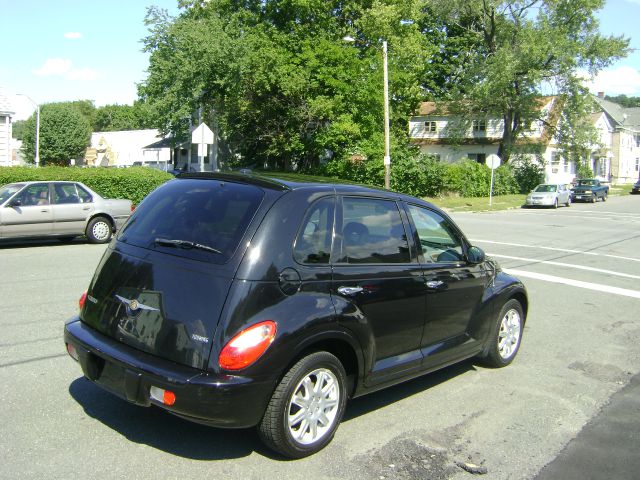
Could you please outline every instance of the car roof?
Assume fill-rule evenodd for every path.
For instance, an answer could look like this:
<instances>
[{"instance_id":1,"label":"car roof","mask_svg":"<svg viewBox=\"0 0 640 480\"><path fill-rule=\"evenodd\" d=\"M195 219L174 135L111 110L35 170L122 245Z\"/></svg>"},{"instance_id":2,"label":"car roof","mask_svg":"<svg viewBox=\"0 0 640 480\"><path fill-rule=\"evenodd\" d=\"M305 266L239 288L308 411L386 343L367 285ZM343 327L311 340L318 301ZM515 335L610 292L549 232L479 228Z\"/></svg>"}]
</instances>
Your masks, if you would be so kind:
<instances>
[{"instance_id":1,"label":"car roof","mask_svg":"<svg viewBox=\"0 0 640 480\"><path fill-rule=\"evenodd\" d=\"M203 179L224 180L255 185L263 188L267 188L282 191L303 190L305 189L316 190L324 188L342 194L369 194L373 196L382 196L393 198L400 199L414 203L419 203L433 207L435 206L421 199L404 194L398 192L355 184L342 183L336 182L294 181L243 173L209 172L191 172L179 174L176 179Z\"/></svg>"}]
</instances>

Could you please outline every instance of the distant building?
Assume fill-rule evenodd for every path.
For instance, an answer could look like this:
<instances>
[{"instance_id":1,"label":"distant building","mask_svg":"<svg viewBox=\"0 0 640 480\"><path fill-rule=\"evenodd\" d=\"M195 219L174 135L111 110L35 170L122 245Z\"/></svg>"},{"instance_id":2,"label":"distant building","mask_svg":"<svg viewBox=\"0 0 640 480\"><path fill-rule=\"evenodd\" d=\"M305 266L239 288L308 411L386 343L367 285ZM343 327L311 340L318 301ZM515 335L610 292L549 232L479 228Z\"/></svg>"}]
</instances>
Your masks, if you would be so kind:
<instances>
[{"instance_id":1,"label":"distant building","mask_svg":"<svg viewBox=\"0 0 640 480\"><path fill-rule=\"evenodd\" d=\"M145 166L157 168L165 171L172 168L170 163L171 155L169 147L152 147L163 140L158 131L154 129L121 131L111 132L92 132L90 147L85 151L84 162L87 166L104 167L118 167Z\"/></svg>"},{"instance_id":2,"label":"distant building","mask_svg":"<svg viewBox=\"0 0 640 480\"><path fill-rule=\"evenodd\" d=\"M409 128L411 143L418 145L423 153L432 154L446 163L468 158L484 164L488 155L497 153L504 126L503 119L482 114L466 118L448 112L447 103L423 102L417 114L410 119ZM640 164L640 108L626 109L604 99L603 95L596 98L602 110L591 115L590 119L598 134L598 143L591 146L586 160L595 177L607 182L618 183L631 183L638 179ZM559 143L554 133L561 116L561 109L557 97L549 96L539 98L539 118L531 123L528 129L516 142L516 151L543 159L546 182L569 183L577 176L576 163L563 157Z\"/></svg>"},{"instance_id":3,"label":"distant building","mask_svg":"<svg viewBox=\"0 0 640 480\"><path fill-rule=\"evenodd\" d=\"M607 100L603 91L595 98L613 127L611 175L613 183L632 183L640 178L640 108L626 108Z\"/></svg>"},{"instance_id":4,"label":"distant building","mask_svg":"<svg viewBox=\"0 0 640 480\"><path fill-rule=\"evenodd\" d=\"M0 91L0 166L12 166L12 151L11 147L12 135L12 117L15 113L7 96L1 88Z\"/></svg>"}]
</instances>

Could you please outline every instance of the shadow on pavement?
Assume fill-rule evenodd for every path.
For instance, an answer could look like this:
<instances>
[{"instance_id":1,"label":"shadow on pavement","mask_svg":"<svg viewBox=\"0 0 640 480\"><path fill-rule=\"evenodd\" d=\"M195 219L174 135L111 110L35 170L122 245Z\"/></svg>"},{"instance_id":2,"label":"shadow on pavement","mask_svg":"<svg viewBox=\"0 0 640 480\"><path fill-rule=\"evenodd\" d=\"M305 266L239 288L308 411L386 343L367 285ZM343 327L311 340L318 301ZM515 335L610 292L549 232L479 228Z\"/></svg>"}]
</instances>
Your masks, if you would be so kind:
<instances>
[{"instance_id":1,"label":"shadow on pavement","mask_svg":"<svg viewBox=\"0 0 640 480\"><path fill-rule=\"evenodd\" d=\"M81 405L87 414L133 442L150 446L174 455L197 460L219 460L246 457L254 451L273 460L288 460L269 450L261 442L255 429L220 429L193 423L170 414L156 407L145 408L131 404L103 390L85 378L81 377L72 382L68 390L73 399ZM370 413L438 385L475 368L471 360L428 375L353 400L348 403L343 421L349 421Z\"/></svg>"}]
</instances>

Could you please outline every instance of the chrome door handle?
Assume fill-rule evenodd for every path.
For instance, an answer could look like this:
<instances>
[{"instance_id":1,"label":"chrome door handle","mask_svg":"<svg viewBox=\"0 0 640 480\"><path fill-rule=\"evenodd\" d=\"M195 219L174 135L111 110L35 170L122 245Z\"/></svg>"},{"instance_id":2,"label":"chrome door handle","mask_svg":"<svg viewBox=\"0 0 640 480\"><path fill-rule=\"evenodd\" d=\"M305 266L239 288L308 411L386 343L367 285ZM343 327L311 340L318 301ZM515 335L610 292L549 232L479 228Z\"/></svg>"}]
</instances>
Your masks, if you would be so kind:
<instances>
[{"instance_id":1,"label":"chrome door handle","mask_svg":"<svg viewBox=\"0 0 640 480\"><path fill-rule=\"evenodd\" d=\"M431 281L427 281L426 284L427 288L432 289L436 289L444 285L444 282L442 281L437 280L433 280Z\"/></svg>"},{"instance_id":2,"label":"chrome door handle","mask_svg":"<svg viewBox=\"0 0 640 480\"><path fill-rule=\"evenodd\" d=\"M349 296L363 291L363 287L350 287L342 286L344 287L339 287L337 290L340 294Z\"/></svg>"}]
</instances>

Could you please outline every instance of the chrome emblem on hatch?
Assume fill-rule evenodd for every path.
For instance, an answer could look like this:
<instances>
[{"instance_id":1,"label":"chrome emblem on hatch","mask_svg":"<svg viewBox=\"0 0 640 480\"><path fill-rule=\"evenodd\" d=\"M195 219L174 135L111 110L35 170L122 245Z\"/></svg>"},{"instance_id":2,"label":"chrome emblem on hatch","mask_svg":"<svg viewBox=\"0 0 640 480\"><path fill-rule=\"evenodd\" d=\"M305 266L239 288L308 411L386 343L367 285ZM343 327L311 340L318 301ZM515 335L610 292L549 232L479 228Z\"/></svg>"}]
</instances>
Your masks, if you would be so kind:
<instances>
[{"instance_id":1,"label":"chrome emblem on hatch","mask_svg":"<svg viewBox=\"0 0 640 480\"><path fill-rule=\"evenodd\" d=\"M125 305L126 309L126 313L130 316L133 316L139 313L140 310L151 311L159 311L159 309L143 304L139 302L135 299L128 299L118 295L114 295L121 303Z\"/></svg>"}]
</instances>

